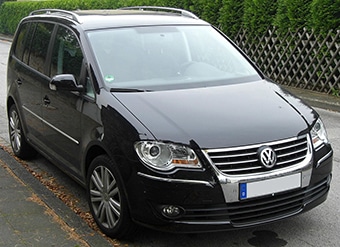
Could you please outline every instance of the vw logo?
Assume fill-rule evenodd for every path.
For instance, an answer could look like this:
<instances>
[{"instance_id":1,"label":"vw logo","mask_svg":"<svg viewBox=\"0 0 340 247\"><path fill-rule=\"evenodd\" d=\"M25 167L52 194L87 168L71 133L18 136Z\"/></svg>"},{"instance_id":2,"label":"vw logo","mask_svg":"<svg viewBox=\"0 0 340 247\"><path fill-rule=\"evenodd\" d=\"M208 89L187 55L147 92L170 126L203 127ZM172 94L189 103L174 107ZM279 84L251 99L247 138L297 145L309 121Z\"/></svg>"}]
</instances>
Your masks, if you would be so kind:
<instances>
[{"instance_id":1,"label":"vw logo","mask_svg":"<svg viewBox=\"0 0 340 247\"><path fill-rule=\"evenodd\" d=\"M261 163L265 168L271 168L275 166L277 159L276 154L273 149L268 146L263 146L265 147L261 147L258 151L258 155Z\"/></svg>"}]
</instances>

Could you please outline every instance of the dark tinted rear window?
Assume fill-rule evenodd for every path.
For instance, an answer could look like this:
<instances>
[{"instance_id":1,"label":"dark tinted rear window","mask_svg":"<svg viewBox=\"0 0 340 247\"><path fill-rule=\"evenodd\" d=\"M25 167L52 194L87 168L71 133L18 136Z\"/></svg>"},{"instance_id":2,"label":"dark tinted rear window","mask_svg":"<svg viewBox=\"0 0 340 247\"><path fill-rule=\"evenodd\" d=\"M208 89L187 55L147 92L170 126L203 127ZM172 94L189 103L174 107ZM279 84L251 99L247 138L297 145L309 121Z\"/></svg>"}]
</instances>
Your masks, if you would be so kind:
<instances>
[{"instance_id":1,"label":"dark tinted rear window","mask_svg":"<svg viewBox=\"0 0 340 247\"><path fill-rule=\"evenodd\" d=\"M31 38L32 36L32 32L30 32L30 29L31 23L26 23L22 24L18 32L14 53L14 54L18 59L22 60L25 49L27 49L30 43Z\"/></svg>"},{"instance_id":2,"label":"dark tinted rear window","mask_svg":"<svg viewBox=\"0 0 340 247\"><path fill-rule=\"evenodd\" d=\"M54 24L48 23L38 23L34 35L32 42L31 49L29 57L29 62L28 64L33 68L43 73L45 68L45 64L46 56L51 37L54 26Z\"/></svg>"}]
</instances>

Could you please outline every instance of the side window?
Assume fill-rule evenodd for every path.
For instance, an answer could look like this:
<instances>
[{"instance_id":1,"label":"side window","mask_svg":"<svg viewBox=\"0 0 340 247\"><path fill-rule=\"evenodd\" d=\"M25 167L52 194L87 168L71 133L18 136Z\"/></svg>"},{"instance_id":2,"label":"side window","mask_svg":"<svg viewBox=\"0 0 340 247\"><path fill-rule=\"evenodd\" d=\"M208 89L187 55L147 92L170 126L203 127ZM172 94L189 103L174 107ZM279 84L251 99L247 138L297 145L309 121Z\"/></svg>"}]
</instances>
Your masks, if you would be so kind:
<instances>
[{"instance_id":1,"label":"side window","mask_svg":"<svg viewBox=\"0 0 340 247\"><path fill-rule=\"evenodd\" d=\"M86 75L86 86L85 84L86 90L86 95L90 97L90 98L94 98L95 96L95 95L93 87L92 81L89 75L88 74L87 72Z\"/></svg>"},{"instance_id":2,"label":"side window","mask_svg":"<svg viewBox=\"0 0 340 247\"><path fill-rule=\"evenodd\" d=\"M35 29L37 25L37 23L30 23L30 27L28 31L26 40L24 44L23 51L23 56L22 61L27 64L28 64L29 59L30 49L31 43Z\"/></svg>"},{"instance_id":3,"label":"side window","mask_svg":"<svg viewBox=\"0 0 340 247\"><path fill-rule=\"evenodd\" d=\"M45 68L45 64L46 56L50 40L54 25L49 23L38 23L36 29L32 42L30 54L29 59L29 66L43 73Z\"/></svg>"},{"instance_id":4,"label":"side window","mask_svg":"<svg viewBox=\"0 0 340 247\"><path fill-rule=\"evenodd\" d=\"M20 60L22 60L25 48L29 48L30 40L32 36L30 30L30 24L32 23L23 23L21 26L17 36L14 52L14 55Z\"/></svg>"},{"instance_id":5,"label":"side window","mask_svg":"<svg viewBox=\"0 0 340 247\"><path fill-rule=\"evenodd\" d=\"M76 37L72 31L64 27L59 26L58 29L52 53L52 56L50 72L50 77L60 74L73 74L79 83L83 59L83 55L78 41Z\"/></svg>"}]
</instances>

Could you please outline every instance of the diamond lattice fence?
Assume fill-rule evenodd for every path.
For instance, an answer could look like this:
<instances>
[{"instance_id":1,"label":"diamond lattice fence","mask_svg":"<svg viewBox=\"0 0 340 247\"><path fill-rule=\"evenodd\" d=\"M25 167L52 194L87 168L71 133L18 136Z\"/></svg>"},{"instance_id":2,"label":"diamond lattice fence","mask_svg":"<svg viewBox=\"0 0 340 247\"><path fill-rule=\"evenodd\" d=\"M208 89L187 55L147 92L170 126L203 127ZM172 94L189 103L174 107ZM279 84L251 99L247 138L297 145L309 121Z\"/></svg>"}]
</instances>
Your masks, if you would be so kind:
<instances>
[{"instance_id":1,"label":"diamond lattice fence","mask_svg":"<svg viewBox=\"0 0 340 247\"><path fill-rule=\"evenodd\" d=\"M289 32L284 36L279 36L275 28L270 28L262 37L252 35L245 30L240 30L238 34L232 39L261 69L268 77L281 84L331 94L339 96L340 84L340 29L336 32L329 32L327 36L316 35L314 31L303 29L296 32Z\"/></svg>"}]
</instances>

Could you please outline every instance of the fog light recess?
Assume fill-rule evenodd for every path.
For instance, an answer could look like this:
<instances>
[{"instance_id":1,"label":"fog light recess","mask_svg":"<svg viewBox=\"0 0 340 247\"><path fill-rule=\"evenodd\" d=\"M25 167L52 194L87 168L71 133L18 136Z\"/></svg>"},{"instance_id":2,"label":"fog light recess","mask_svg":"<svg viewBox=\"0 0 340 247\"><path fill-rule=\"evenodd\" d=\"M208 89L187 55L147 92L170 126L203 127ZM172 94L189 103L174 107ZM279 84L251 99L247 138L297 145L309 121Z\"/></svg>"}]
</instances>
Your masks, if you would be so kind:
<instances>
[{"instance_id":1,"label":"fog light recess","mask_svg":"<svg viewBox=\"0 0 340 247\"><path fill-rule=\"evenodd\" d=\"M172 205L167 205L163 206L161 211L162 211L163 216L170 219L176 219L180 217L184 214L184 210L180 207Z\"/></svg>"}]
</instances>

